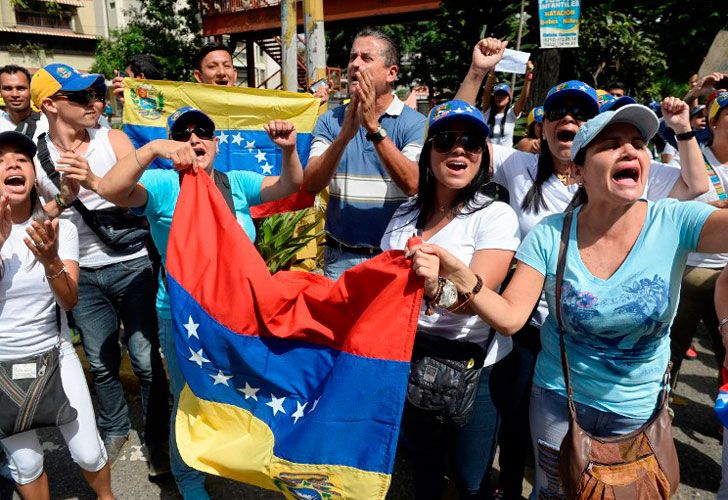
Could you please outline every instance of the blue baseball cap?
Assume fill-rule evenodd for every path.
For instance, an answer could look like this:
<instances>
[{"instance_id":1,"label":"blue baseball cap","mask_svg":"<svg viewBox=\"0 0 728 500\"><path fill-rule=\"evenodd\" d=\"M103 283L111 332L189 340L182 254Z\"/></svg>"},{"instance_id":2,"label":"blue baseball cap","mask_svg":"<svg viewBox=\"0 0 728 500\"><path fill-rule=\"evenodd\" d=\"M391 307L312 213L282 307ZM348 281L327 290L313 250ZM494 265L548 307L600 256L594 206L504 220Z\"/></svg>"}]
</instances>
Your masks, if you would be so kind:
<instances>
[{"instance_id":1,"label":"blue baseball cap","mask_svg":"<svg viewBox=\"0 0 728 500\"><path fill-rule=\"evenodd\" d=\"M426 134L426 139L430 137L434 131L440 130L447 124L455 120L462 120L474 125L486 138L489 134L489 128L480 110L464 101L460 100L452 100L438 105L431 110L428 119L428 124Z\"/></svg>"},{"instance_id":2,"label":"blue baseball cap","mask_svg":"<svg viewBox=\"0 0 728 500\"><path fill-rule=\"evenodd\" d=\"M100 87L104 93L106 89L104 77L99 74L85 74L66 64L54 63L45 66L37 71L31 78L30 87L31 99L34 105L40 110L43 99L54 95L60 91L72 92L85 90L91 87Z\"/></svg>"},{"instance_id":3,"label":"blue baseball cap","mask_svg":"<svg viewBox=\"0 0 728 500\"><path fill-rule=\"evenodd\" d=\"M527 118L527 126L529 126L533 123L543 123L544 111L542 106L537 106L530 111Z\"/></svg>"},{"instance_id":4,"label":"blue baseball cap","mask_svg":"<svg viewBox=\"0 0 728 500\"><path fill-rule=\"evenodd\" d=\"M637 128L645 141L649 141L659 129L659 121L654 112L647 107L640 104L627 104L615 110L610 110L602 112L586 122L579 128L572 142L571 155L572 160L576 157L581 150L585 148L608 126L615 123L626 123L631 124Z\"/></svg>"},{"instance_id":5,"label":"blue baseball cap","mask_svg":"<svg viewBox=\"0 0 728 500\"><path fill-rule=\"evenodd\" d=\"M492 92L494 94L498 92L504 92L508 94L510 96L512 96L512 90L508 84L506 83L501 83L494 86Z\"/></svg>"},{"instance_id":6,"label":"blue baseball cap","mask_svg":"<svg viewBox=\"0 0 728 500\"><path fill-rule=\"evenodd\" d=\"M623 96L618 98L609 94L605 94L599 98L599 104L600 106L599 113L611 110L615 110L625 105L630 104L636 104L636 100L629 96Z\"/></svg>"},{"instance_id":7,"label":"blue baseball cap","mask_svg":"<svg viewBox=\"0 0 728 500\"><path fill-rule=\"evenodd\" d=\"M587 84L577 80L571 80L557 85L550 89L544 102L543 106L546 113L563 99L570 97L576 98L592 110L595 116L599 111L598 97L595 89Z\"/></svg>"},{"instance_id":8,"label":"blue baseball cap","mask_svg":"<svg viewBox=\"0 0 728 500\"><path fill-rule=\"evenodd\" d=\"M179 130L186 127L190 123L194 122L200 125L207 126L213 131L215 130L215 125L211 118L206 114L200 110L189 106L185 106L175 111L168 117L167 126L168 136L171 137L173 131Z\"/></svg>"}]
</instances>

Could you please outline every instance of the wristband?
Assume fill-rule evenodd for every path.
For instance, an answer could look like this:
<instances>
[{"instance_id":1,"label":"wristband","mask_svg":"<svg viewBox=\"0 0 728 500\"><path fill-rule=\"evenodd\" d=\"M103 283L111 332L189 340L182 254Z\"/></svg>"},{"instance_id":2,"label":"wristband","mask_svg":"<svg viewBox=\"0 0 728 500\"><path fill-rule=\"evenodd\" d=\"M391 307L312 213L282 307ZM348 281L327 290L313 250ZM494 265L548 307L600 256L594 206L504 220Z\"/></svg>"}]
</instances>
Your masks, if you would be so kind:
<instances>
[{"instance_id":1,"label":"wristband","mask_svg":"<svg viewBox=\"0 0 728 500\"><path fill-rule=\"evenodd\" d=\"M676 134L675 133L675 137L677 141L684 141L689 140L693 138L698 134L695 130L692 130L687 132Z\"/></svg>"},{"instance_id":2,"label":"wristband","mask_svg":"<svg viewBox=\"0 0 728 500\"><path fill-rule=\"evenodd\" d=\"M534 77L533 73L527 73L526 76L526 80L528 81L532 81Z\"/></svg>"},{"instance_id":3,"label":"wristband","mask_svg":"<svg viewBox=\"0 0 728 500\"><path fill-rule=\"evenodd\" d=\"M142 171L144 170L144 167L143 167L138 159L137 155L137 151L135 147L134 152L134 156L136 164L139 170Z\"/></svg>"},{"instance_id":4,"label":"wristband","mask_svg":"<svg viewBox=\"0 0 728 500\"><path fill-rule=\"evenodd\" d=\"M60 193L57 193L54 198L55 201L58 207L62 210L69 208L70 204L66 203L61 196Z\"/></svg>"},{"instance_id":5,"label":"wristband","mask_svg":"<svg viewBox=\"0 0 728 500\"><path fill-rule=\"evenodd\" d=\"M718 332L721 333L722 333L722 329L727 323L728 325L728 317L724 317L724 318L720 320L718 327Z\"/></svg>"}]
</instances>

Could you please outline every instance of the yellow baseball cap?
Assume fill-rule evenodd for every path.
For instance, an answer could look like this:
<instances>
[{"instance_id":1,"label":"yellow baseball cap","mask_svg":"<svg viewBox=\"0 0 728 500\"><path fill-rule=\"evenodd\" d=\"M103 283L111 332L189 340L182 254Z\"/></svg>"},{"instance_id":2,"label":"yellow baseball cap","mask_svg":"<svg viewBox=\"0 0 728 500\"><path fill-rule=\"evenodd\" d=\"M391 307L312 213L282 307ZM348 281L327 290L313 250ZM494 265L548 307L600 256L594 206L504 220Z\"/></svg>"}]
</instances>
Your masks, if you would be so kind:
<instances>
[{"instance_id":1,"label":"yellow baseball cap","mask_svg":"<svg viewBox=\"0 0 728 500\"><path fill-rule=\"evenodd\" d=\"M54 95L60 91L66 91L71 92L84 90L94 86L99 87L103 87L105 93L105 81L103 76L99 74L84 74L79 72L74 68L65 64L56 63L47 65L43 68L35 72L31 79L30 90L32 103L39 109L44 98Z\"/></svg>"}]
</instances>

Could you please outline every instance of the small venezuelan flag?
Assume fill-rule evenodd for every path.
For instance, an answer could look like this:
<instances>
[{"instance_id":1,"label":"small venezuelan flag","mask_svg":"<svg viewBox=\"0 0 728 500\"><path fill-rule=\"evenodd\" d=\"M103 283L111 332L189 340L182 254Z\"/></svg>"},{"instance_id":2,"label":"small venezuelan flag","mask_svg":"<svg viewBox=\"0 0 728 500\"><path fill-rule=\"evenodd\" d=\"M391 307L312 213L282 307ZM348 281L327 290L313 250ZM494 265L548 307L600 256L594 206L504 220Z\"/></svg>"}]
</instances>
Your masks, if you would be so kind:
<instances>
[{"instance_id":1,"label":"small venezuelan flag","mask_svg":"<svg viewBox=\"0 0 728 500\"><path fill-rule=\"evenodd\" d=\"M390 484L423 285L401 252L387 252L345 273L337 283L310 273L282 272L272 276L205 172L185 174L171 229L167 257L168 282L179 363L186 380L176 417L177 440L182 458L195 469L282 492L289 498L314 499L384 499Z\"/></svg>"},{"instance_id":2,"label":"small venezuelan flag","mask_svg":"<svg viewBox=\"0 0 728 500\"><path fill-rule=\"evenodd\" d=\"M301 161L305 168L309 154L313 128L317 118L320 100L308 94L271 90L221 86L184 82L125 79L124 84L125 105L123 114L124 130L137 148L155 139L168 139L167 117L182 106L192 106L207 113L215 124L219 148L215 164L216 169L223 172L231 170L248 170L267 175L280 175L281 163L281 151L272 143L262 127L272 119L289 120L295 125L297 133L297 148ZM314 196L303 191L282 201L254 207L251 211L253 217L262 217L273 213L304 208L312 205ZM171 168L170 161L157 159L153 165L158 168Z\"/></svg>"}]
</instances>

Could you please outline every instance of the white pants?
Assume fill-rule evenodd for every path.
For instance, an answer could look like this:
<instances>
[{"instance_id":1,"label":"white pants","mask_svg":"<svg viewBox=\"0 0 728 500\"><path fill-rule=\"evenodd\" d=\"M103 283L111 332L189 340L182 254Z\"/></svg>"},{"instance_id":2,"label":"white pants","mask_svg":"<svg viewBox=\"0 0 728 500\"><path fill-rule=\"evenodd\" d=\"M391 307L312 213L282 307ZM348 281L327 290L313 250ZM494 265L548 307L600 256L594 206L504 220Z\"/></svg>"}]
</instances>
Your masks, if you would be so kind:
<instances>
[{"instance_id":1,"label":"white pants","mask_svg":"<svg viewBox=\"0 0 728 500\"><path fill-rule=\"evenodd\" d=\"M107 462L106 450L96 427L95 417L87 384L81 364L72 344L64 340L61 345L59 361L62 384L71 406L76 409L78 415L76 420L59 427L73 459L82 469L93 472L100 470ZM15 482L22 485L32 482L42 474L44 454L42 446L35 431L31 430L5 438L0 441L8 456L10 471Z\"/></svg>"}]
</instances>

